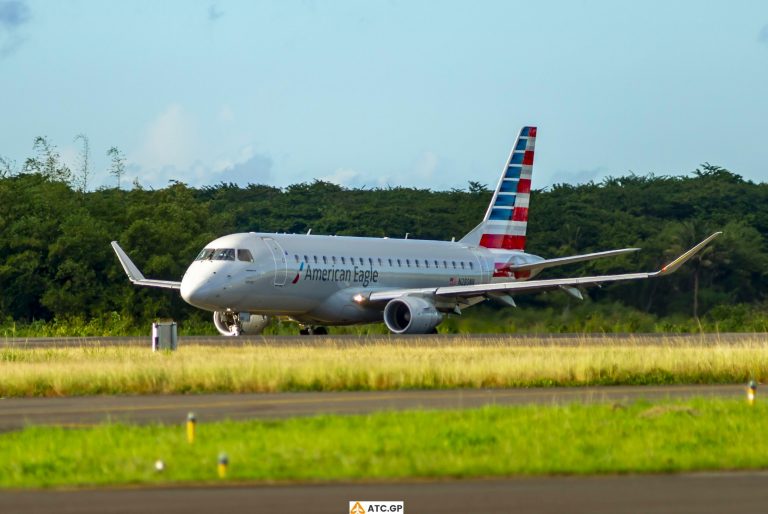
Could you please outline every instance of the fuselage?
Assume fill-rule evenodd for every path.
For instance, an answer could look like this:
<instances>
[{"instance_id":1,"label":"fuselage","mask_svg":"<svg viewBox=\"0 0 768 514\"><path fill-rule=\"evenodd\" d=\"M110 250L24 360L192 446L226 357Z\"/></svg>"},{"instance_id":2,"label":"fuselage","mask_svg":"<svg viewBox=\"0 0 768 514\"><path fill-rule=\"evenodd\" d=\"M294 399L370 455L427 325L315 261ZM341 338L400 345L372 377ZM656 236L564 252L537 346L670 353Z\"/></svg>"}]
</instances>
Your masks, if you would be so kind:
<instances>
[{"instance_id":1,"label":"fuselage","mask_svg":"<svg viewBox=\"0 0 768 514\"><path fill-rule=\"evenodd\" d=\"M353 298L359 293L392 289L435 287L480 284L495 281L494 270L500 262L527 263L541 261L540 257L519 251L499 251L457 242L359 237L256 233L239 233L225 236L210 242L186 271L181 283L181 296L192 305L210 311L246 312L256 314L287 316L302 322L331 325L381 321L383 310L359 305Z\"/></svg>"}]
</instances>

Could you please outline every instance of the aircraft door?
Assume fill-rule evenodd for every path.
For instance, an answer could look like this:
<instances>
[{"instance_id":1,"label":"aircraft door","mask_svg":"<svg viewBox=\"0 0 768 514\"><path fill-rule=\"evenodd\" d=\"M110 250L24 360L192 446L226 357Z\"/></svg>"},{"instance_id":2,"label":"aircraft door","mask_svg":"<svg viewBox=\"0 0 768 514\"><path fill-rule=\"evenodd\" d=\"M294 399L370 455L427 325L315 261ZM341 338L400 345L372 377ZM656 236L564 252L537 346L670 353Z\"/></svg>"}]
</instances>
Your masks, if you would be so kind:
<instances>
[{"instance_id":1,"label":"aircraft door","mask_svg":"<svg viewBox=\"0 0 768 514\"><path fill-rule=\"evenodd\" d=\"M283 249L275 239L268 237L263 237L262 239L270 251L273 257L275 265L274 285L278 287L284 286L287 278L287 260L285 251Z\"/></svg>"}]
</instances>

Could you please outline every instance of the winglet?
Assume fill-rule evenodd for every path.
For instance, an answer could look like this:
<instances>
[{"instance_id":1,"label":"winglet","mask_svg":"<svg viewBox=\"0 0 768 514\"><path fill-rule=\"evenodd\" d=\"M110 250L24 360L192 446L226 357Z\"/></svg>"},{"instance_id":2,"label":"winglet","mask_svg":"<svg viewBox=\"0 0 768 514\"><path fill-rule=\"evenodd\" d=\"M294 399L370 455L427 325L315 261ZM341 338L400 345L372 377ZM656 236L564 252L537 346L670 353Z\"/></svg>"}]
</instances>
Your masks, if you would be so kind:
<instances>
[{"instance_id":1,"label":"winglet","mask_svg":"<svg viewBox=\"0 0 768 514\"><path fill-rule=\"evenodd\" d=\"M130 281L134 284L142 286L176 289L180 289L181 282L162 280L146 279L139 269L131 260L125 252L115 240L111 244L120 262Z\"/></svg>"},{"instance_id":2,"label":"winglet","mask_svg":"<svg viewBox=\"0 0 768 514\"><path fill-rule=\"evenodd\" d=\"M146 280L142 273L116 241L112 241L111 244L122 266L132 283L136 283Z\"/></svg>"},{"instance_id":3,"label":"winglet","mask_svg":"<svg viewBox=\"0 0 768 514\"><path fill-rule=\"evenodd\" d=\"M656 272L655 275L662 275L669 274L675 271L687 261L706 246L717 237L723 233L719 231L714 233L668 264L662 267L660 271Z\"/></svg>"}]
</instances>

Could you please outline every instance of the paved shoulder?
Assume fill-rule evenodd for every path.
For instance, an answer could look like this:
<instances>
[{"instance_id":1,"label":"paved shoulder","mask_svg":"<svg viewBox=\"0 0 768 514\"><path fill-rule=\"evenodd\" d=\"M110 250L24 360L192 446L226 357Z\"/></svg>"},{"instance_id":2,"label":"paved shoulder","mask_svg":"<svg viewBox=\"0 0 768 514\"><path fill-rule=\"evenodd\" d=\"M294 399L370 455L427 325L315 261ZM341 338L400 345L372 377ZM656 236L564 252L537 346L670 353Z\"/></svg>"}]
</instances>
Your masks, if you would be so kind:
<instances>
[{"instance_id":1,"label":"paved shoulder","mask_svg":"<svg viewBox=\"0 0 768 514\"><path fill-rule=\"evenodd\" d=\"M508 405L537 403L548 404L578 401L582 402L623 401L641 398L652 399L703 396L729 397L743 394L743 387L738 385L719 386L638 386L469 390L401 391L322 393L223 394L201 395L131 396L108 396L53 398L13 398L0 400L0 431L13 430L31 424L85 425L108 421L182 423L189 411L195 411L201 421L225 419L268 419L321 414L355 414L386 410L475 408L486 405Z\"/></svg>"},{"instance_id":2,"label":"paved shoulder","mask_svg":"<svg viewBox=\"0 0 768 514\"><path fill-rule=\"evenodd\" d=\"M768 501L768 473L719 473L711 474L587 477L557 477L400 483L362 484L268 485L226 487L101 489L80 491L0 491L0 512L34 514L67 513L102 514L141 513L186 514L201 512L269 512L285 514L346 514L350 500L405 501L405 514L420 513L458 514L490 512L538 513L580 513L603 514L653 512L658 514L675 513L721 514L726 513L764 512Z\"/></svg>"}]
</instances>

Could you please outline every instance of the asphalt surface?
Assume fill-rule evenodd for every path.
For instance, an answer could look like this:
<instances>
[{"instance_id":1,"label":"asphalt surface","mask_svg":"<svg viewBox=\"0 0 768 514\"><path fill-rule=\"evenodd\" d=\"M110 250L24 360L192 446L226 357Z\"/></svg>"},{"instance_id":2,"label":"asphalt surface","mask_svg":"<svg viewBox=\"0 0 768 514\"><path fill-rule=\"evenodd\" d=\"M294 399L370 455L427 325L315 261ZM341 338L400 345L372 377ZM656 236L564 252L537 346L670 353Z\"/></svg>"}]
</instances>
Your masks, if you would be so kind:
<instances>
[{"instance_id":1,"label":"asphalt surface","mask_svg":"<svg viewBox=\"0 0 768 514\"><path fill-rule=\"evenodd\" d=\"M184 423L188 412L195 412L200 423L222 419L270 419L321 414L355 414L386 410L469 408L487 405L552 404L568 402L625 402L643 398L652 400L698 396L735 397L745 395L744 385L721 385L717 386L636 386L469 390L345 392L333 393L218 394L202 395L64 397L60 398L10 398L0 400L0 431L15 430L31 424L83 426L109 420L139 423Z\"/></svg>"},{"instance_id":2,"label":"asphalt surface","mask_svg":"<svg viewBox=\"0 0 768 514\"><path fill-rule=\"evenodd\" d=\"M292 485L177 488L146 488L102 489L78 491L0 491L0 513L51 514L85 514L152 513L175 514L240 512L294 514L348 514L350 501L404 501L404 514L438 513L442 514L497 513L579 513L602 514L632 513L683 514L762 513L768 511L768 473L759 472L669 475L586 477L562 477L363 484Z\"/></svg>"},{"instance_id":3,"label":"asphalt surface","mask_svg":"<svg viewBox=\"0 0 768 514\"><path fill-rule=\"evenodd\" d=\"M719 344L768 343L768 333L674 334L657 333L639 334L578 334L457 334L415 335L378 335L368 336L346 335L312 336L242 336L237 338L218 336L179 336L179 346L192 345L231 347L262 345L297 345L306 346L349 345L412 344L421 346L463 344L524 346L530 345L574 346L615 344L618 338L627 343L639 345L710 345ZM86 337L8 338L0 339L0 348L16 348L20 349L104 346L122 346L151 347L150 335L146 337Z\"/></svg>"}]
</instances>

